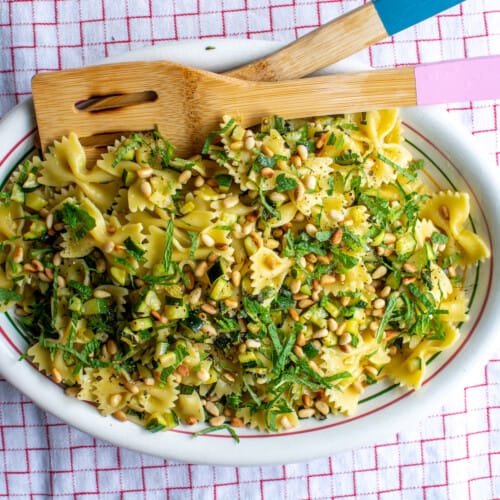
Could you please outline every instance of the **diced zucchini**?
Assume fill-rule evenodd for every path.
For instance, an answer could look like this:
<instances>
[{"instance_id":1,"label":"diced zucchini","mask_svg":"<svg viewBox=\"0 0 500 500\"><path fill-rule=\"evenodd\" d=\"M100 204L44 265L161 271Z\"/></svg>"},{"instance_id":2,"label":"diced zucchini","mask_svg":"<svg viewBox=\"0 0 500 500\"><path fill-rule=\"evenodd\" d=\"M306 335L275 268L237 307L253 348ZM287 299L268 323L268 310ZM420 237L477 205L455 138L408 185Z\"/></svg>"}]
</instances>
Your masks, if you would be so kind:
<instances>
[{"instance_id":1,"label":"diced zucchini","mask_svg":"<svg viewBox=\"0 0 500 500\"><path fill-rule=\"evenodd\" d=\"M246 132L246 130L242 127L239 125L237 125L233 127L233 128L230 135L233 140L237 141L242 140Z\"/></svg>"},{"instance_id":2,"label":"diced zucchini","mask_svg":"<svg viewBox=\"0 0 500 500\"><path fill-rule=\"evenodd\" d=\"M305 321L310 322L317 326L317 327L322 328L326 327L328 314L326 310L318 305L314 305L308 309L302 316Z\"/></svg>"},{"instance_id":3,"label":"diced zucchini","mask_svg":"<svg viewBox=\"0 0 500 500\"><path fill-rule=\"evenodd\" d=\"M11 200L17 202L21 204L24 204L25 198L25 194L21 187L17 184L14 184L11 194Z\"/></svg>"},{"instance_id":4,"label":"diced zucchini","mask_svg":"<svg viewBox=\"0 0 500 500\"><path fill-rule=\"evenodd\" d=\"M213 283L220 277L226 275L228 268L227 264L224 259L220 258L207 270L207 275L211 283Z\"/></svg>"},{"instance_id":5,"label":"diced zucchini","mask_svg":"<svg viewBox=\"0 0 500 500\"><path fill-rule=\"evenodd\" d=\"M332 301L328 300L324 303L323 307L328 313L331 317L336 318L340 315L340 310L338 306Z\"/></svg>"},{"instance_id":6,"label":"diced zucchini","mask_svg":"<svg viewBox=\"0 0 500 500\"><path fill-rule=\"evenodd\" d=\"M155 350L154 359L159 359L164 355L170 351L168 351L169 347L169 343L165 341L160 341L156 343Z\"/></svg>"},{"instance_id":7,"label":"diced zucchini","mask_svg":"<svg viewBox=\"0 0 500 500\"><path fill-rule=\"evenodd\" d=\"M82 307L83 305L81 299L75 295L74 295L70 297L68 307L71 311L79 313L82 311Z\"/></svg>"},{"instance_id":8,"label":"diced zucchini","mask_svg":"<svg viewBox=\"0 0 500 500\"><path fill-rule=\"evenodd\" d=\"M182 322L183 325L187 328L196 333L201 330L205 323L205 321L191 311L190 311L188 315Z\"/></svg>"},{"instance_id":9,"label":"diced zucchini","mask_svg":"<svg viewBox=\"0 0 500 500\"><path fill-rule=\"evenodd\" d=\"M131 347L134 347L142 342L142 340L140 336L137 332L133 332L129 327L124 327L121 332L120 339L121 341L125 343Z\"/></svg>"},{"instance_id":10,"label":"diced zucchini","mask_svg":"<svg viewBox=\"0 0 500 500\"><path fill-rule=\"evenodd\" d=\"M401 284L401 280L402 280L400 271L393 271L388 275L386 279L385 284L394 290L398 290L400 288Z\"/></svg>"},{"instance_id":11,"label":"diced zucchini","mask_svg":"<svg viewBox=\"0 0 500 500\"><path fill-rule=\"evenodd\" d=\"M218 186L220 192L226 193L228 192L232 184L233 179L231 175L225 174L219 174L215 176Z\"/></svg>"},{"instance_id":12,"label":"diced zucchini","mask_svg":"<svg viewBox=\"0 0 500 500\"><path fill-rule=\"evenodd\" d=\"M31 222L29 230L23 235L23 239L32 241L33 240L38 240L42 238L46 235L47 231L47 227L44 221L36 219Z\"/></svg>"},{"instance_id":13,"label":"diced zucchini","mask_svg":"<svg viewBox=\"0 0 500 500\"><path fill-rule=\"evenodd\" d=\"M247 352L238 354L238 357L241 365L243 369L255 368L258 366L257 359L255 353L251 351L247 351Z\"/></svg>"},{"instance_id":14,"label":"diced zucchini","mask_svg":"<svg viewBox=\"0 0 500 500\"><path fill-rule=\"evenodd\" d=\"M154 323L152 318L150 317L145 317L141 318L137 318L131 321L130 323L130 327L132 331L136 332L147 329L152 328Z\"/></svg>"},{"instance_id":15,"label":"diced zucchini","mask_svg":"<svg viewBox=\"0 0 500 500\"><path fill-rule=\"evenodd\" d=\"M132 170L123 169L121 178L124 185L124 186L128 187L132 185L135 181L137 178L137 174Z\"/></svg>"},{"instance_id":16,"label":"diced zucchini","mask_svg":"<svg viewBox=\"0 0 500 500\"><path fill-rule=\"evenodd\" d=\"M248 256L249 255L250 256L256 253L259 249L259 248L253 239L249 236L246 236L243 241L245 250L246 250Z\"/></svg>"},{"instance_id":17,"label":"diced zucchini","mask_svg":"<svg viewBox=\"0 0 500 500\"><path fill-rule=\"evenodd\" d=\"M430 242L425 242L424 248L425 250L426 256L429 262L430 261L435 261L436 259L436 254Z\"/></svg>"},{"instance_id":18,"label":"diced zucchini","mask_svg":"<svg viewBox=\"0 0 500 500\"><path fill-rule=\"evenodd\" d=\"M178 420L176 416L172 411L169 411L164 413L160 413L156 412L151 414L147 421L146 425L146 429L151 432L157 432L174 428L178 425Z\"/></svg>"},{"instance_id":19,"label":"diced zucchini","mask_svg":"<svg viewBox=\"0 0 500 500\"><path fill-rule=\"evenodd\" d=\"M232 297L234 293L233 285L228 281L225 277L221 276L214 282L209 293L209 297L214 300L219 301Z\"/></svg>"},{"instance_id":20,"label":"diced zucchini","mask_svg":"<svg viewBox=\"0 0 500 500\"><path fill-rule=\"evenodd\" d=\"M49 201L39 194L35 192L28 192L25 196L25 202L24 202L27 207L33 209L31 210L39 211L47 205Z\"/></svg>"},{"instance_id":21,"label":"diced zucchini","mask_svg":"<svg viewBox=\"0 0 500 500\"><path fill-rule=\"evenodd\" d=\"M27 193L30 192L34 191L40 187L40 184L38 183L36 175L33 173L29 173L22 185L22 190Z\"/></svg>"},{"instance_id":22,"label":"diced zucchini","mask_svg":"<svg viewBox=\"0 0 500 500\"><path fill-rule=\"evenodd\" d=\"M105 299L97 298L92 298L88 300L83 304L82 312L84 316L88 316L93 315L106 313L108 310L108 305Z\"/></svg>"},{"instance_id":23,"label":"diced zucchini","mask_svg":"<svg viewBox=\"0 0 500 500\"><path fill-rule=\"evenodd\" d=\"M164 305L164 313L167 318L171 320L175 320L187 318L189 311L187 305L183 304L177 305Z\"/></svg>"},{"instance_id":24,"label":"diced zucchini","mask_svg":"<svg viewBox=\"0 0 500 500\"><path fill-rule=\"evenodd\" d=\"M115 266L110 267L110 272L113 279L119 284L123 286L127 283L127 279L128 277L127 272L125 269Z\"/></svg>"},{"instance_id":25,"label":"diced zucchini","mask_svg":"<svg viewBox=\"0 0 500 500\"><path fill-rule=\"evenodd\" d=\"M412 234L406 233L397 239L395 248L397 255L404 255L409 254L415 251L416 246L416 242Z\"/></svg>"},{"instance_id":26,"label":"diced zucchini","mask_svg":"<svg viewBox=\"0 0 500 500\"><path fill-rule=\"evenodd\" d=\"M183 298L167 296L165 298L165 304L168 305L182 305L183 303Z\"/></svg>"},{"instance_id":27,"label":"diced zucchini","mask_svg":"<svg viewBox=\"0 0 500 500\"><path fill-rule=\"evenodd\" d=\"M385 232L385 230L381 229L374 237L371 244L373 245L371 246L378 246L382 244L384 240Z\"/></svg>"},{"instance_id":28,"label":"diced zucchini","mask_svg":"<svg viewBox=\"0 0 500 500\"><path fill-rule=\"evenodd\" d=\"M176 361L176 355L174 351L169 351L159 356L159 361L163 368L164 367L168 367L173 365Z\"/></svg>"}]
</instances>

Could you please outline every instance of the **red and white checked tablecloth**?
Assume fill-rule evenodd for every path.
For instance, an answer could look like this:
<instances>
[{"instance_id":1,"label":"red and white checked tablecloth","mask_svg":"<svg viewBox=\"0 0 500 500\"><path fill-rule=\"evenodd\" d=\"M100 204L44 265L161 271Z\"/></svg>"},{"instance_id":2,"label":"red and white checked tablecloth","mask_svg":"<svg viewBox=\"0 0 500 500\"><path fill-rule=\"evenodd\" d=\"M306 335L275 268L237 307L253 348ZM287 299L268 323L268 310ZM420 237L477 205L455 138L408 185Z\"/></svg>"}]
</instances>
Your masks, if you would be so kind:
<instances>
[{"instance_id":1,"label":"red and white checked tablecloth","mask_svg":"<svg viewBox=\"0 0 500 500\"><path fill-rule=\"evenodd\" d=\"M374 499L500 499L500 344L491 347L491 360L486 367L480 367L459 396L419 423L408 422L407 430L377 444L300 464L246 468L202 466L172 462L113 447L70 427L42 411L0 377L0 498L107 499L168 498L295 499L299 498ZM0 0L0 117L30 94L30 80L35 71L58 69L84 65L132 49L179 39L233 37L290 41L363 3L358 0ZM464 57L500 54L500 0L467 0L463 4L358 54L359 61L377 68ZM454 119L463 122L494 160L500 162L500 144L499 101L457 103L447 109Z\"/></svg>"}]
</instances>

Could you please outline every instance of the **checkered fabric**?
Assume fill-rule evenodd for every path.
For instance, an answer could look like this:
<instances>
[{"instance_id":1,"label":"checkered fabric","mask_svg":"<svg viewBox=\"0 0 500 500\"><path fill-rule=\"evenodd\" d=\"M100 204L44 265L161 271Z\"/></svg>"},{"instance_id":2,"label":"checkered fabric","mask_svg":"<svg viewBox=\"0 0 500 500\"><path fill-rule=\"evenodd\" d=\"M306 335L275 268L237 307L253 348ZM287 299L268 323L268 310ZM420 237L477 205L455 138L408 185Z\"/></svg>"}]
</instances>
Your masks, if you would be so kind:
<instances>
[{"instance_id":1,"label":"checkered fabric","mask_svg":"<svg viewBox=\"0 0 500 500\"><path fill-rule=\"evenodd\" d=\"M248 468L201 466L173 462L117 448L74 429L42 411L0 377L0 497L12 499L116 499L187 499L276 499L321 498L378 500L463 499L500 499L500 345L491 347L492 361L472 373L466 388L459 388L453 400L419 423L409 421L406 430L373 445L299 464ZM0 117L29 95L31 78L35 71L76 67L136 48L183 39L231 37L290 41L363 3L357 0L0 0ZM380 43L356 56L357 60L376 68L388 67L462 57L500 54L500 4L498 0L469 0L449 11ZM499 101L457 103L447 107L451 116L465 125L498 164L500 160Z\"/></svg>"}]
</instances>

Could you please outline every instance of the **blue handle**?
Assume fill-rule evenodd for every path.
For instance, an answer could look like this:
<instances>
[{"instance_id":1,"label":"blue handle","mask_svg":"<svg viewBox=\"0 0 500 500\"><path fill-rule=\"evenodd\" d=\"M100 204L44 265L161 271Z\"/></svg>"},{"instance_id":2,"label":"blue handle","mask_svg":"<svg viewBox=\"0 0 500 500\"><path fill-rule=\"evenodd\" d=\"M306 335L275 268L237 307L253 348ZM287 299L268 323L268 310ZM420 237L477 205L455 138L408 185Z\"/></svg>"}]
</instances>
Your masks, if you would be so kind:
<instances>
[{"instance_id":1,"label":"blue handle","mask_svg":"<svg viewBox=\"0 0 500 500\"><path fill-rule=\"evenodd\" d=\"M389 36L390 36L416 24L462 2L464 0L373 0L373 3L384 26Z\"/></svg>"}]
</instances>

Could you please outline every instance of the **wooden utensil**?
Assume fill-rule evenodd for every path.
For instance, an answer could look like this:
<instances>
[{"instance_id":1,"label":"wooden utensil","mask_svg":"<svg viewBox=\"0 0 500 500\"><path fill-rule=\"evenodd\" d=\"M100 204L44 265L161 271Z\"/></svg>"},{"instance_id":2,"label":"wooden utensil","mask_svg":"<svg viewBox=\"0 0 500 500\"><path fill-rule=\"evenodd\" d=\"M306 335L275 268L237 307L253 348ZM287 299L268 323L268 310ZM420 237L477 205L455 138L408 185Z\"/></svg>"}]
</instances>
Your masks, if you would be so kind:
<instances>
[{"instance_id":1,"label":"wooden utensil","mask_svg":"<svg viewBox=\"0 0 500 500\"><path fill-rule=\"evenodd\" d=\"M263 81L274 81L299 78L344 59L353 54L403 30L458 4L464 0L374 0L314 30L271 55L226 73L229 76L250 80Z\"/></svg>"},{"instance_id":2,"label":"wooden utensil","mask_svg":"<svg viewBox=\"0 0 500 500\"><path fill-rule=\"evenodd\" d=\"M216 129L223 113L240 116L244 127L260 122L261 117L275 114L288 118L293 118L395 107L500 97L500 56L462 60L385 70L323 76L279 82L258 82L246 81L166 62L139 62L111 64L37 75L32 82L36 117L43 149L62 136L74 132L80 137L136 130L149 130L157 126L163 135L175 145L177 155L185 156L199 151L208 133ZM77 103L91 98L110 94L119 96L127 94L133 105L90 112L77 107Z\"/></svg>"},{"instance_id":3,"label":"wooden utensil","mask_svg":"<svg viewBox=\"0 0 500 500\"><path fill-rule=\"evenodd\" d=\"M310 32L306 35L296 40L275 53L248 64L225 73L226 75L247 80L262 81L274 81L295 79L307 75L341 60L381 40L459 3L464 0L422 0L418 2L411 0L375 0L351 11ZM123 105L130 103L130 99L113 97L113 103ZM90 110L106 104L104 98L88 105Z\"/></svg>"}]
</instances>

